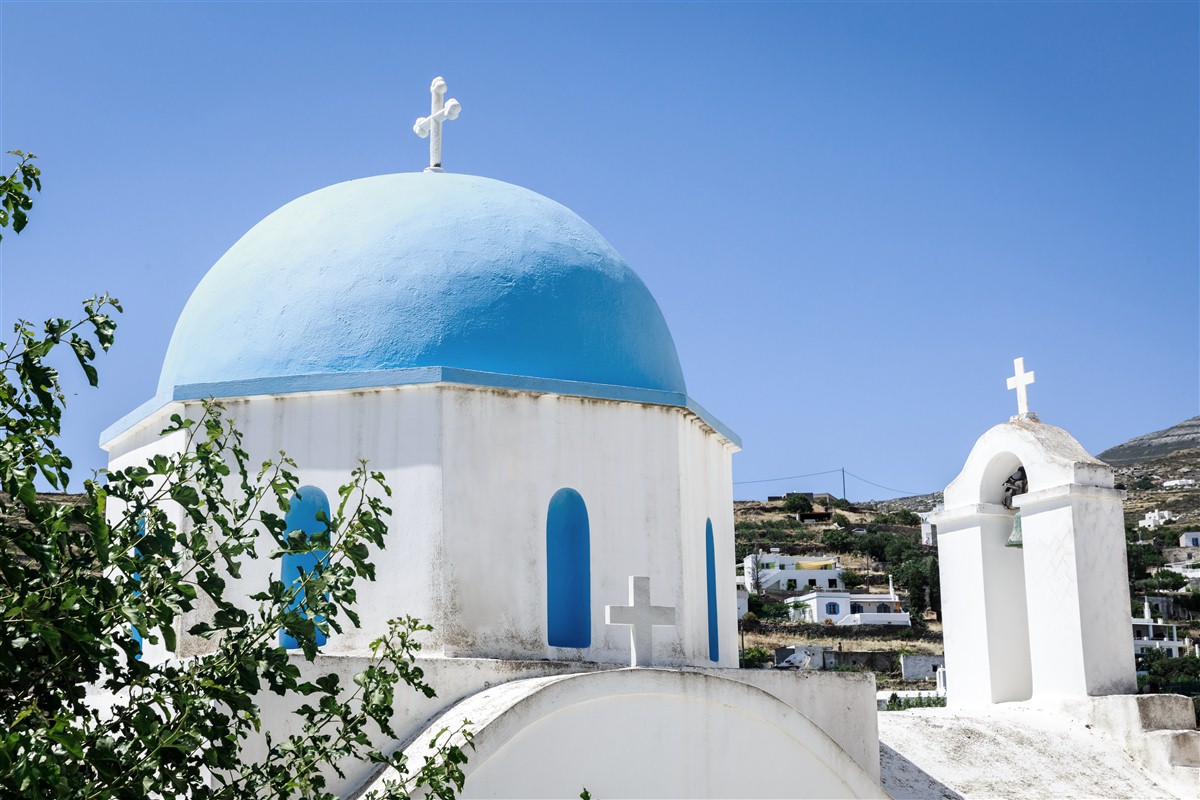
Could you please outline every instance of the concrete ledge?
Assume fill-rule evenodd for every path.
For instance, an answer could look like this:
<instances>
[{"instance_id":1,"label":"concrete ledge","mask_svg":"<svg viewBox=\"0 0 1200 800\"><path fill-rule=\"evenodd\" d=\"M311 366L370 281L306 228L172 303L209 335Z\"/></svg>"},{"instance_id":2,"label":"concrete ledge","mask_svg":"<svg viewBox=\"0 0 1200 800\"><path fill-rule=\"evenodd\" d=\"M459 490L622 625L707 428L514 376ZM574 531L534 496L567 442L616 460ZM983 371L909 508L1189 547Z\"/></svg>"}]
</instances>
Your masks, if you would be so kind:
<instances>
[{"instance_id":1,"label":"concrete ledge","mask_svg":"<svg viewBox=\"0 0 1200 800\"><path fill-rule=\"evenodd\" d=\"M1200 731L1148 731L1146 735L1149 742L1156 742L1155 747L1164 751L1170 766L1200 768Z\"/></svg>"},{"instance_id":2,"label":"concrete ledge","mask_svg":"<svg viewBox=\"0 0 1200 800\"><path fill-rule=\"evenodd\" d=\"M1120 503L1126 498L1126 490L1073 483L1049 488L1016 496L1011 501L1016 508L1027 509L1043 504L1078 497L1083 497L1110 501Z\"/></svg>"},{"instance_id":3,"label":"concrete ledge","mask_svg":"<svg viewBox=\"0 0 1200 800\"><path fill-rule=\"evenodd\" d=\"M1200 734L1196 729L1196 714L1191 699L1181 695L1159 694L1155 695L1113 695L1061 701L1063 711L1109 735L1122 744L1130 756L1166 788L1181 797L1195 797L1200 768Z\"/></svg>"}]
</instances>

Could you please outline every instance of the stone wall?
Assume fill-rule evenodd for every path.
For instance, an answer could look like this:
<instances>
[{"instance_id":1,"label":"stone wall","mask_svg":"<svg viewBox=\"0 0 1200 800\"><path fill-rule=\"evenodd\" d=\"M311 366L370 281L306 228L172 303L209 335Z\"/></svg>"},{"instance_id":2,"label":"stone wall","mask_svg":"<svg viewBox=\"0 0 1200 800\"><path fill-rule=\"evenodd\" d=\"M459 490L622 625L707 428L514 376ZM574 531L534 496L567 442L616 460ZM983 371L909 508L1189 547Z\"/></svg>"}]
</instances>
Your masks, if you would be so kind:
<instances>
[{"instance_id":1,"label":"stone wall","mask_svg":"<svg viewBox=\"0 0 1200 800\"><path fill-rule=\"evenodd\" d=\"M927 631L919 631L907 626L883 625L851 625L841 626L769 620L760 619L758 631L762 633L793 635L799 641L819 638L826 639L830 638L848 640L869 639L907 639L915 641L942 642L941 633Z\"/></svg>"},{"instance_id":2,"label":"stone wall","mask_svg":"<svg viewBox=\"0 0 1200 800\"><path fill-rule=\"evenodd\" d=\"M1163 549L1163 555L1169 564L1190 561L1200 559L1200 547L1169 547Z\"/></svg>"},{"instance_id":3,"label":"stone wall","mask_svg":"<svg viewBox=\"0 0 1200 800\"><path fill-rule=\"evenodd\" d=\"M916 654L900 654L900 661L901 676L905 680L916 680L931 679L935 677L936 669L940 667L944 668L945 664L944 656L940 655Z\"/></svg>"}]
</instances>

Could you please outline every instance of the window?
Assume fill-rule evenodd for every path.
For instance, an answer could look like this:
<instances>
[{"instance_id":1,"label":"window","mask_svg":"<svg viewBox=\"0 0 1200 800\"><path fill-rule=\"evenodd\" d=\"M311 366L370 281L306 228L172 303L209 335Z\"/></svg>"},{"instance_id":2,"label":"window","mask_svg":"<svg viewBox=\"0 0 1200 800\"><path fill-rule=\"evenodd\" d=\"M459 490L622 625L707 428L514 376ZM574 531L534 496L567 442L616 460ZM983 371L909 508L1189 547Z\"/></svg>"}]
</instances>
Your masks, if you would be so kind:
<instances>
[{"instance_id":1,"label":"window","mask_svg":"<svg viewBox=\"0 0 1200 800\"><path fill-rule=\"evenodd\" d=\"M850 608L850 614L859 614L863 613L863 608L862 604L858 603L851 603Z\"/></svg>"},{"instance_id":2,"label":"window","mask_svg":"<svg viewBox=\"0 0 1200 800\"><path fill-rule=\"evenodd\" d=\"M797 590L797 581L794 579L788 579L787 582L787 590Z\"/></svg>"},{"instance_id":3,"label":"window","mask_svg":"<svg viewBox=\"0 0 1200 800\"><path fill-rule=\"evenodd\" d=\"M840 611L840 607L838 603L834 602L827 602L825 608L825 613L828 615L837 615Z\"/></svg>"},{"instance_id":4,"label":"window","mask_svg":"<svg viewBox=\"0 0 1200 800\"><path fill-rule=\"evenodd\" d=\"M549 645L559 647L586 648L590 646L591 624L590 581L590 530L586 506L580 493L570 488L562 488L553 495L548 506L546 528L547 607L547 640Z\"/></svg>"},{"instance_id":5,"label":"window","mask_svg":"<svg viewBox=\"0 0 1200 800\"><path fill-rule=\"evenodd\" d=\"M889 605L884 603L877 604L877 613L891 613L892 609Z\"/></svg>"},{"instance_id":6,"label":"window","mask_svg":"<svg viewBox=\"0 0 1200 800\"><path fill-rule=\"evenodd\" d=\"M330 509L327 497L323 491L316 487L307 485L299 488L291 499L284 523L290 539L293 532L301 532L309 536L327 532ZM289 605L289 609L305 609L305 590L301 584L306 575L319 572L324 568L328 554L325 550L311 549L305 552L285 553L281 560L281 580L299 588ZM287 649L298 649L299 642L284 628L280 633L280 644ZM323 646L326 642L326 635L317 629L314 634L316 643ZM314 622L322 622L321 617L315 617Z\"/></svg>"},{"instance_id":7,"label":"window","mask_svg":"<svg viewBox=\"0 0 1200 800\"><path fill-rule=\"evenodd\" d=\"M714 536L711 520L707 518L705 532L706 574L707 596L708 626L708 647L710 661L715 662L719 661L719 627L717 611L717 593Z\"/></svg>"},{"instance_id":8,"label":"window","mask_svg":"<svg viewBox=\"0 0 1200 800\"><path fill-rule=\"evenodd\" d=\"M837 579L828 579L827 583L829 588L837 588Z\"/></svg>"},{"instance_id":9,"label":"window","mask_svg":"<svg viewBox=\"0 0 1200 800\"><path fill-rule=\"evenodd\" d=\"M143 653L143 638L141 632L135 625L131 624L130 629L132 638L135 642L137 646L137 652L134 658L141 660ZM137 524L137 539L145 535L145 518L139 518ZM140 585L141 582L140 573L135 571L132 575L132 580ZM136 546L133 550L133 554L135 558L140 559L142 553ZM140 589L134 591L133 596L138 598L141 594Z\"/></svg>"},{"instance_id":10,"label":"window","mask_svg":"<svg viewBox=\"0 0 1200 800\"><path fill-rule=\"evenodd\" d=\"M816 587L817 583L816 579L809 579L808 582L808 586L812 587Z\"/></svg>"}]
</instances>

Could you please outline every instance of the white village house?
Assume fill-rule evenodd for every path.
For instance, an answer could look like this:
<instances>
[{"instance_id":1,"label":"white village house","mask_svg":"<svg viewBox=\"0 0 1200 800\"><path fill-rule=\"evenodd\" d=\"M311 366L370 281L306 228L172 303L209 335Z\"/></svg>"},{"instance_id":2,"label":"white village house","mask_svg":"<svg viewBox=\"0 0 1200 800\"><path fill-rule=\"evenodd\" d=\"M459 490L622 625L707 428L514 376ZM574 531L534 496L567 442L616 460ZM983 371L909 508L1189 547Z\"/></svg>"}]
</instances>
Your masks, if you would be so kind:
<instances>
[{"instance_id":1,"label":"white village house","mask_svg":"<svg viewBox=\"0 0 1200 800\"><path fill-rule=\"evenodd\" d=\"M944 504L938 504L932 510L924 512L917 512L921 521L920 544L924 546L934 546L936 543L937 529L936 523L932 522L932 517L938 512L944 510Z\"/></svg>"},{"instance_id":2,"label":"white village house","mask_svg":"<svg viewBox=\"0 0 1200 800\"><path fill-rule=\"evenodd\" d=\"M1146 513L1145 517L1138 522L1138 527L1152 530L1162 526L1171 522L1176 517L1169 511L1156 509Z\"/></svg>"},{"instance_id":3,"label":"white village house","mask_svg":"<svg viewBox=\"0 0 1200 800\"><path fill-rule=\"evenodd\" d=\"M1145 600L1142 617L1133 617L1132 622L1135 654L1141 655L1154 650L1161 650L1171 657L1178 657L1186 654L1186 643L1179 638L1177 626L1173 624L1164 624L1161 618L1156 620L1153 616L1149 601Z\"/></svg>"},{"instance_id":4,"label":"white village house","mask_svg":"<svg viewBox=\"0 0 1200 800\"><path fill-rule=\"evenodd\" d=\"M1182 534L1179 539L1179 547L1200 547L1200 532L1196 531L1189 531Z\"/></svg>"},{"instance_id":5,"label":"white village house","mask_svg":"<svg viewBox=\"0 0 1200 800\"><path fill-rule=\"evenodd\" d=\"M618 252L592 227L565 207L524 188L481 177L447 174L441 168L441 125L460 109L439 78L432 86L432 113L416 125L431 141L427 170L351 180L301 196L265 218L235 243L199 283L179 318L162 365L157 395L101 435L111 468L123 468L184 446L182 434L159 435L173 413L194 417L204 398L217 398L236 422L252 462L286 450L302 483L298 497L314 516L362 458L393 487L388 547L375 560L381 580L357 587L363 627L328 636L317 665L350 676L362 668L369 643L396 614L411 614L433 625L417 663L439 696L396 698L395 737L374 744L420 763L434 734L470 719L474 740L465 769L464 797L575 797L585 785L596 797L777 796L776 771L746 770L747 763L780 763L805 779L787 786L794 797L881 797L874 686L870 675L825 673L808 676L738 669L731 469L739 438L689 396L670 330L653 296ZM368 763L343 763L328 787L352 796L393 777ZM265 557L228 582L228 594L248 598L283 568ZM294 732L295 719L268 694L263 714L276 740ZM204 652L209 643L185 633L205 612L195 611L180 622L181 655Z\"/></svg>"},{"instance_id":6,"label":"white village house","mask_svg":"<svg viewBox=\"0 0 1200 800\"><path fill-rule=\"evenodd\" d=\"M808 587L834 589L842 589L844 585L841 579L842 571L838 557L818 558L786 555L781 553L779 548L771 548L769 552L758 552L747 555L743 560L742 575L747 590L756 593L798 591Z\"/></svg>"},{"instance_id":7,"label":"white village house","mask_svg":"<svg viewBox=\"0 0 1200 800\"><path fill-rule=\"evenodd\" d=\"M835 625L890 625L907 626L911 625L910 613L901 610L900 601L892 586L889 578L889 593L854 593L843 590L817 590L798 597L787 598L784 602L789 608L789 616L792 621L822 624L828 622Z\"/></svg>"}]
</instances>

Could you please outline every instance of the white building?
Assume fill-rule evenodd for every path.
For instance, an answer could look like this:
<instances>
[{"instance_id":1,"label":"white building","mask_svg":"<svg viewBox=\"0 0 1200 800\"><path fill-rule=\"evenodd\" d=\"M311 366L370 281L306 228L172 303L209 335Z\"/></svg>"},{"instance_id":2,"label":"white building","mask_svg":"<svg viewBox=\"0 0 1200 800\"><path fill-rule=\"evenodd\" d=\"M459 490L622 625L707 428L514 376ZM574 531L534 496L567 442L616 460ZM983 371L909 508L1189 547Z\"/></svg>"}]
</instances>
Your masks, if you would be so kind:
<instances>
[{"instance_id":1,"label":"white building","mask_svg":"<svg viewBox=\"0 0 1200 800\"><path fill-rule=\"evenodd\" d=\"M1188 581L1188 587L1200 587L1200 560L1191 560L1193 561L1176 562L1160 567L1155 568L1150 571L1152 575L1164 570L1166 570L1180 574Z\"/></svg>"},{"instance_id":2,"label":"white building","mask_svg":"<svg viewBox=\"0 0 1200 800\"><path fill-rule=\"evenodd\" d=\"M1200 532L1194 531L1182 533L1179 539L1179 547L1200 547Z\"/></svg>"},{"instance_id":3,"label":"white building","mask_svg":"<svg viewBox=\"0 0 1200 800\"><path fill-rule=\"evenodd\" d=\"M789 607L789 616L792 621L822 624L828 622L835 625L889 625L908 626L912 624L909 613L901 610L899 598L889 585L889 593L853 593L843 590L819 590L797 597L789 598L784 601Z\"/></svg>"},{"instance_id":4,"label":"white building","mask_svg":"<svg viewBox=\"0 0 1200 800\"><path fill-rule=\"evenodd\" d=\"M1160 485L1164 488L1178 488L1191 487L1196 485L1196 481L1193 479L1174 479L1172 480L1165 481Z\"/></svg>"},{"instance_id":5,"label":"white building","mask_svg":"<svg viewBox=\"0 0 1200 800\"><path fill-rule=\"evenodd\" d=\"M1165 624L1161 618L1156 620L1152 615L1149 601L1144 601L1143 616L1132 618L1132 625L1135 654L1141 655L1154 650L1162 650L1172 657L1185 655L1186 643L1179 639L1176 624Z\"/></svg>"},{"instance_id":6,"label":"white building","mask_svg":"<svg viewBox=\"0 0 1200 800\"><path fill-rule=\"evenodd\" d=\"M1174 517L1169 511L1155 509L1154 511L1147 512L1143 520L1138 522L1138 527L1153 530L1172 521Z\"/></svg>"},{"instance_id":7,"label":"white building","mask_svg":"<svg viewBox=\"0 0 1200 800\"><path fill-rule=\"evenodd\" d=\"M882 797L872 687L831 673L804 687L766 671L738 669L734 575L731 462L739 438L690 398L667 323L650 292L612 246L572 211L523 187L432 169L353 180L302 196L267 217L233 245L200 282L180 316L164 360L156 395L101 435L111 468L119 469L186 446L182 432L159 437L173 413L197 420L203 399L216 397L236 422L252 464L286 451L314 510L364 458L391 486L388 546L374 558L380 580L357 586L361 627L330 634L312 666L291 655L305 669L354 675L390 617L409 613L432 625L417 662L439 696L396 697L395 738L372 742L419 764L436 732L473 720L463 797L576 796L584 785L598 797L776 796L779 784L773 772L757 777L744 766L759 760L790 765L811 797ZM352 796L394 777L369 763L342 763L328 789ZM248 599L281 572L281 564L264 557L228 580L228 596ZM298 730L285 703L264 694L264 719L277 742ZM186 633L207 612L196 609L180 621L178 654L205 652L211 643ZM273 550L265 531L257 552Z\"/></svg>"},{"instance_id":8,"label":"white building","mask_svg":"<svg viewBox=\"0 0 1200 800\"><path fill-rule=\"evenodd\" d=\"M838 557L818 558L785 555L777 548L773 548L768 552L758 552L746 556L743 561L743 572L744 584L748 590L757 593L803 591L810 588L833 589L844 589L841 577L842 572Z\"/></svg>"},{"instance_id":9,"label":"white building","mask_svg":"<svg viewBox=\"0 0 1200 800\"><path fill-rule=\"evenodd\" d=\"M921 521L920 544L924 546L933 546L936 544L937 530L937 526L931 517L944 509L944 504L938 504L935 508L930 511L917 513Z\"/></svg>"}]
</instances>

